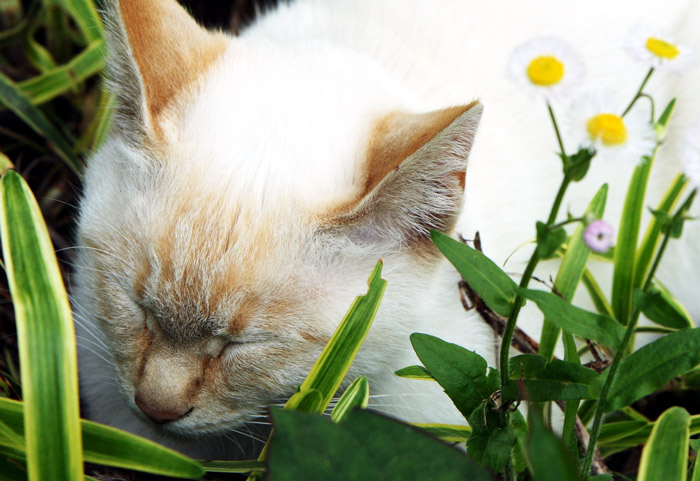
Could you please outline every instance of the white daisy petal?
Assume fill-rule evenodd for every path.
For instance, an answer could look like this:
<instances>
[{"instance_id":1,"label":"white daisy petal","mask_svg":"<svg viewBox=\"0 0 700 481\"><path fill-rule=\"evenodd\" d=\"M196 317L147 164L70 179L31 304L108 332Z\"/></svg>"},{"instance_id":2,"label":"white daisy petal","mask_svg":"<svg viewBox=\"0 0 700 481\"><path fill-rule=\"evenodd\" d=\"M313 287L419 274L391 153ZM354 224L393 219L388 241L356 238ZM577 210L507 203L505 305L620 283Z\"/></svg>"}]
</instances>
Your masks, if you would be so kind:
<instances>
[{"instance_id":1,"label":"white daisy petal","mask_svg":"<svg viewBox=\"0 0 700 481\"><path fill-rule=\"evenodd\" d=\"M626 48L630 55L637 60L657 69L666 69L673 72L680 73L690 68L696 63L697 57L693 48L689 46L675 42L673 36L661 29L643 26L637 26L629 34L626 44Z\"/></svg>"},{"instance_id":2,"label":"white daisy petal","mask_svg":"<svg viewBox=\"0 0 700 481\"><path fill-rule=\"evenodd\" d=\"M579 56L567 43L560 39L552 37L537 37L523 44L514 50L509 61L508 69L510 75L515 82L535 96L541 96L548 100L558 98L580 83L583 77L584 68Z\"/></svg>"},{"instance_id":3,"label":"white daisy petal","mask_svg":"<svg viewBox=\"0 0 700 481\"><path fill-rule=\"evenodd\" d=\"M679 144L678 154L683 167L685 176L689 179L691 185L695 188L700 188L700 122L697 122L686 130Z\"/></svg>"},{"instance_id":4,"label":"white daisy petal","mask_svg":"<svg viewBox=\"0 0 700 481\"><path fill-rule=\"evenodd\" d=\"M611 93L593 93L581 96L572 106L568 126L572 137L579 140L581 147L591 148L597 152L597 158L613 161L639 162L643 155L651 155L656 145L655 133L646 113L641 109L632 109L624 118L618 113L622 110Z\"/></svg>"}]
</instances>

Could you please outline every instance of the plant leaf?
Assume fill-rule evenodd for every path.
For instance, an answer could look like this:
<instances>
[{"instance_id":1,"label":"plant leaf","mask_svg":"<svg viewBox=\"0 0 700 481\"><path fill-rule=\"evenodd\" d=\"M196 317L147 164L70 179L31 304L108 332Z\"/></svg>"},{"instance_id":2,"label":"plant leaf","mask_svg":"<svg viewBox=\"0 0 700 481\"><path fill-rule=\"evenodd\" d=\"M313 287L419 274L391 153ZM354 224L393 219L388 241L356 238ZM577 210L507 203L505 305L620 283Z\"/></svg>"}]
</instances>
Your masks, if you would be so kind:
<instances>
[{"instance_id":1,"label":"plant leaf","mask_svg":"<svg viewBox=\"0 0 700 481\"><path fill-rule=\"evenodd\" d=\"M467 419L482 401L489 398L498 388L498 371L488 367L486 360L477 354L462 347L426 334L414 333L410 337L414 350L430 374L443 388L455 405Z\"/></svg>"},{"instance_id":2,"label":"plant leaf","mask_svg":"<svg viewBox=\"0 0 700 481\"><path fill-rule=\"evenodd\" d=\"M352 409L357 407L363 409L367 407L369 399L369 388L366 376L361 376L353 381L353 382L345 391L334 408L331 413L331 419L335 422L339 422L346 418L349 413Z\"/></svg>"},{"instance_id":3,"label":"plant leaf","mask_svg":"<svg viewBox=\"0 0 700 481\"><path fill-rule=\"evenodd\" d=\"M323 413L336 392L350 367L371 326L386 288L387 282L381 278L382 263L381 259L376 265L369 278L369 289L366 295L357 297L351 306L304 381L300 387L300 391L309 391L316 390L322 395L319 412Z\"/></svg>"},{"instance_id":4,"label":"plant leaf","mask_svg":"<svg viewBox=\"0 0 700 481\"><path fill-rule=\"evenodd\" d=\"M638 481L655 481L663 479L677 481L685 481L687 477L689 427L690 417L686 410L675 405L665 411L656 422L646 445L643 450L639 468Z\"/></svg>"},{"instance_id":5,"label":"plant leaf","mask_svg":"<svg viewBox=\"0 0 700 481\"><path fill-rule=\"evenodd\" d=\"M567 236L565 229L562 227L552 230L549 229L545 223L539 221L536 223L537 239L537 248L539 256L543 259L550 258L565 241Z\"/></svg>"},{"instance_id":6,"label":"plant leaf","mask_svg":"<svg viewBox=\"0 0 700 481\"><path fill-rule=\"evenodd\" d=\"M605 408L609 411L621 408L658 389L674 377L686 373L700 363L700 328L681 330L664 336L634 352L620 363L617 374L610 387ZM606 370L590 384L591 395L597 398L610 370Z\"/></svg>"},{"instance_id":7,"label":"plant leaf","mask_svg":"<svg viewBox=\"0 0 700 481\"><path fill-rule=\"evenodd\" d=\"M85 420L80 420L83 442L83 454L86 462L141 471L159 475L183 478L200 478L204 473L202 466L196 461L147 439L107 426ZM23 403L7 399L0 398L0 417L18 434L24 436ZM55 475L45 479L56 479ZM82 479L82 464L80 474ZM49 470L54 467L48 466Z\"/></svg>"},{"instance_id":8,"label":"plant leaf","mask_svg":"<svg viewBox=\"0 0 700 481\"><path fill-rule=\"evenodd\" d=\"M602 314L596 314L574 306L552 293L537 290L521 289L522 296L535 302L543 313L552 323L565 330L582 338L594 340L604 345L616 348L620 345L626 330L614 320Z\"/></svg>"},{"instance_id":9,"label":"plant leaf","mask_svg":"<svg viewBox=\"0 0 700 481\"><path fill-rule=\"evenodd\" d=\"M364 481L374 479L389 481L403 481L407 479L425 479L486 481L493 479L486 470L478 466L460 451L444 444L413 427L365 410L352 410L344 422L334 423L326 418L313 414L282 410L272 408L275 430L270 444L267 480L273 481L296 481L305 479L326 480Z\"/></svg>"},{"instance_id":10,"label":"plant leaf","mask_svg":"<svg viewBox=\"0 0 700 481\"><path fill-rule=\"evenodd\" d=\"M572 236L554 282L555 289L564 299L570 302L582 277L591 252L583 240L583 234L585 227L584 223L579 223ZM550 360L553 356L560 329L547 318L545 318L541 335L539 353ZM598 219L603 218L607 197L608 187L605 183L599 189L591 201L585 212L584 217L590 215Z\"/></svg>"},{"instance_id":11,"label":"plant leaf","mask_svg":"<svg viewBox=\"0 0 700 481\"><path fill-rule=\"evenodd\" d=\"M669 291L657 285L650 288L646 293L640 289L635 290L633 298L634 306L642 311L648 319L660 325L675 329L679 329L692 328L694 324L688 313L678 301L673 298Z\"/></svg>"},{"instance_id":12,"label":"plant leaf","mask_svg":"<svg viewBox=\"0 0 700 481\"><path fill-rule=\"evenodd\" d=\"M465 443L471 434L471 428L468 426L446 424L428 423L409 423L412 425L448 443Z\"/></svg>"},{"instance_id":13,"label":"plant leaf","mask_svg":"<svg viewBox=\"0 0 700 481\"><path fill-rule=\"evenodd\" d=\"M410 379L425 380L429 380L433 381L435 380L423 366L415 365L413 366L409 366L396 371L394 374L400 377Z\"/></svg>"},{"instance_id":14,"label":"plant leaf","mask_svg":"<svg viewBox=\"0 0 700 481\"><path fill-rule=\"evenodd\" d=\"M532 409L529 416L530 433L527 452L533 472L533 477L538 481L579 481L575 468L576 464L560 440L553 434L546 429L540 417Z\"/></svg>"},{"instance_id":15,"label":"plant leaf","mask_svg":"<svg viewBox=\"0 0 700 481\"><path fill-rule=\"evenodd\" d=\"M14 306L18 334L23 395L28 407L25 413L27 462L30 479L83 479L81 437L80 433L76 350L71 311L51 241L39 208L29 188L19 174L11 170L0 179L0 228L5 266Z\"/></svg>"},{"instance_id":16,"label":"plant leaf","mask_svg":"<svg viewBox=\"0 0 700 481\"><path fill-rule=\"evenodd\" d=\"M263 471L266 469L265 462L254 460L245 460L243 461L205 461L201 463L206 472L225 473L249 473L253 471Z\"/></svg>"},{"instance_id":17,"label":"plant leaf","mask_svg":"<svg viewBox=\"0 0 700 481\"><path fill-rule=\"evenodd\" d=\"M512 306L516 296L517 284L501 269L492 261L482 253L433 229L431 233L432 240L438 248L455 267L470 286L489 307L502 316L508 317L512 310Z\"/></svg>"},{"instance_id":18,"label":"plant leaf","mask_svg":"<svg viewBox=\"0 0 700 481\"><path fill-rule=\"evenodd\" d=\"M493 410L491 402L487 400L481 403L473 412L468 421L472 429L472 433L467 441L467 451L477 463L489 467L496 472L500 471L510 457L512 450L516 443L516 435L511 427L502 425L501 417L497 411Z\"/></svg>"},{"instance_id":19,"label":"plant leaf","mask_svg":"<svg viewBox=\"0 0 700 481\"><path fill-rule=\"evenodd\" d=\"M79 177L83 168L82 164L75 155L65 139L40 110L33 106L30 100L11 79L0 73L0 103L11 110L28 125L39 134L45 136L48 142L52 145L56 152Z\"/></svg>"}]
</instances>

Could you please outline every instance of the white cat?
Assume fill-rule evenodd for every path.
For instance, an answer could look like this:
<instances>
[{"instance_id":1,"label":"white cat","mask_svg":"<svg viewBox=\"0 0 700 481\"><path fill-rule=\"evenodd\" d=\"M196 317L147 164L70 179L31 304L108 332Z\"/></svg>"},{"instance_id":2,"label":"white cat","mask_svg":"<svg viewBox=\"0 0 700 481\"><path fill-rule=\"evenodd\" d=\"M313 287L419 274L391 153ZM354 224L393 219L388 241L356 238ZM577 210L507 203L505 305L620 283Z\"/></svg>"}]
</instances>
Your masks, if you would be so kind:
<instances>
[{"instance_id":1,"label":"white cat","mask_svg":"<svg viewBox=\"0 0 700 481\"><path fill-rule=\"evenodd\" d=\"M392 371L416 363L408 338L410 332L429 332L478 352L494 363L495 335L475 313L465 313L460 304L456 274L431 244L428 229L463 232L468 238L480 230L485 253L501 264L519 244L534 237L534 222L546 216L562 173L545 107L511 85L505 71L511 51L526 39L544 34L561 37L581 51L588 68L586 88L621 91L620 106L630 99L647 70L624 53L624 38L633 24L650 24L670 30L685 43L700 46L700 9L694 2L608 1L569 2L536 0L527 2L354 0L296 0L270 11L238 37L204 31L172 0L124 0L108 4L111 90L117 94L116 118L109 138L88 163L79 226L80 251L75 290L82 392L90 418L142 434L198 457L240 457L252 455L245 436L230 436L272 403L284 401L300 383L354 297L366 291L366 279L377 260L383 257L389 286L371 332L352 369L352 376L367 374L373 396L370 406L410 421L464 422L447 397L433 384L396 378ZM649 202L653 206L679 168L672 154L678 132L698 114L698 71L679 77L658 73L648 87L663 102L678 95L678 109L650 185ZM673 243L660 276L698 320L699 314L700 223L689 224L682 240ZM589 174L565 199L565 207L579 214L602 182L611 182L606 219L616 223L632 166L594 163ZM522 249L506 266L517 278L529 249ZM551 264L539 272L544 279L557 265ZM577 139L564 139L572 152Z\"/></svg>"}]
</instances>

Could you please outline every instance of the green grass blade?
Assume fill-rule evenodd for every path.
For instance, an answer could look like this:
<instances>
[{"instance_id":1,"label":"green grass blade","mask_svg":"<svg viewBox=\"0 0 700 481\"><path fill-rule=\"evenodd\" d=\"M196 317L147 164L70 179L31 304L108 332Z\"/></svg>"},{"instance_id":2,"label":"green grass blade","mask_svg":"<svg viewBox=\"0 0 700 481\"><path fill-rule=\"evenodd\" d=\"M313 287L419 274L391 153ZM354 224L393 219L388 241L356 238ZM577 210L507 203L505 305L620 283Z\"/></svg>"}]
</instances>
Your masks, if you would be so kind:
<instances>
[{"instance_id":1,"label":"green grass blade","mask_svg":"<svg viewBox=\"0 0 700 481\"><path fill-rule=\"evenodd\" d=\"M77 175L81 174L83 168L82 164L78 159L64 138L40 110L33 106L30 100L11 79L0 73L0 103L11 110L34 130L38 133L46 137L47 141L51 144L57 153Z\"/></svg>"},{"instance_id":2,"label":"green grass blade","mask_svg":"<svg viewBox=\"0 0 700 481\"><path fill-rule=\"evenodd\" d=\"M602 290L592 274L588 269L585 269L582 279L582 282L588 293L598 313L614 318L614 314L611 306Z\"/></svg>"},{"instance_id":3,"label":"green grass blade","mask_svg":"<svg viewBox=\"0 0 700 481\"><path fill-rule=\"evenodd\" d=\"M200 478L204 473L204 469L200 463L154 442L114 428L85 420L80 420L80 426L82 430L84 457L86 462L141 471L159 475L184 478ZM24 434L23 413L24 403L7 399L0 398L0 416L12 430L20 435ZM45 479L57 479L52 476Z\"/></svg>"},{"instance_id":4,"label":"green grass blade","mask_svg":"<svg viewBox=\"0 0 700 481\"><path fill-rule=\"evenodd\" d=\"M612 292L612 307L616 319L626 326L632 311L632 301L635 273L635 261L644 201L649 175L653 161L653 157L644 157L643 161L637 165L631 178L625 200L619 227L615 252Z\"/></svg>"},{"instance_id":5,"label":"green grass blade","mask_svg":"<svg viewBox=\"0 0 700 481\"><path fill-rule=\"evenodd\" d=\"M554 284L556 291L566 300L570 302L583 275L591 251L585 244L582 236L586 226L580 222L573 234L557 274ZM542 330L539 353L548 359L552 359L560 329L549 320L545 319ZM608 189L605 183L598 191L587 208L584 216L591 214L597 219L601 219L604 213Z\"/></svg>"},{"instance_id":6,"label":"green grass blade","mask_svg":"<svg viewBox=\"0 0 700 481\"><path fill-rule=\"evenodd\" d=\"M649 271L654 253L658 247L661 237L661 223L657 217L653 217L650 222L638 252L635 266L634 283L634 287L641 287ZM687 184L687 178L682 174L678 174L673 181L671 185L658 205L657 210L670 213L676 205Z\"/></svg>"},{"instance_id":7,"label":"green grass blade","mask_svg":"<svg viewBox=\"0 0 700 481\"><path fill-rule=\"evenodd\" d=\"M57 0L57 2L71 15L85 37L90 42L103 38L103 30L102 23L92 0Z\"/></svg>"},{"instance_id":8,"label":"green grass blade","mask_svg":"<svg viewBox=\"0 0 700 481\"><path fill-rule=\"evenodd\" d=\"M76 84L98 73L105 66L106 50L103 40L98 39L89 44L83 51L67 63L47 71L42 74L17 84L33 105L40 105L74 88Z\"/></svg>"},{"instance_id":9,"label":"green grass blade","mask_svg":"<svg viewBox=\"0 0 700 481\"><path fill-rule=\"evenodd\" d=\"M425 367L417 365L409 366L396 371L394 374L400 377L408 379L425 380L436 381L425 368Z\"/></svg>"},{"instance_id":10,"label":"green grass blade","mask_svg":"<svg viewBox=\"0 0 700 481\"><path fill-rule=\"evenodd\" d=\"M300 387L300 392L317 390L322 394L322 413L339 387L366 336L373 321L386 288L387 282L381 278L382 261L378 261L369 279L369 289L366 295L357 297L334 333L306 378Z\"/></svg>"},{"instance_id":11,"label":"green grass blade","mask_svg":"<svg viewBox=\"0 0 700 481\"><path fill-rule=\"evenodd\" d=\"M82 479L82 455L77 376L77 357L71 311L51 241L36 201L22 177L14 171L8 171L0 181L0 229L6 271L14 305L18 335L23 394L27 407L25 414L27 462L30 480L53 479L57 480Z\"/></svg>"},{"instance_id":12,"label":"green grass blade","mask_svg":"<svg viewBox=\"0 0 700 481\"><path fill-rule=\"evenodd\" d=\"M206 472L223 473L239 473L243 474L252 472L253 471L263 471L266 469L266 465L264 461L250 460L246 460L242 461L209 461L201 462Z\"/></svg>"},{"instance_id":13,"label":"green grass blade","mask_svg":"<svg viewBox=\"0 0 700 481\"><path fill-rule=\"evenodd\" d=\"M363 408L363 409L367 407L369 399L369 388L367 380L365 376L361 376L354 381L345 391L334 408L331 413L331 419L335 422L341 422L347 415L350 411L356 407Z\"/></svg>"},{"instance_id":14,"label":"green grass blade","mask_svg":"<svg viewBox=\"0 0 700 481\"><path fill-rule=\"evenodd\" d=\"M413 426L417 427L446 442L455 443L465 443L468 439L472 431L469 426L433 423L409 423Z\"/></svg>"},{"instance_id":15,"label":"green grass blade","mask_svg":"<svg viewBox=\"0 0 700 481\"><path fill-rule=\"evenodd\" d=\"M665 411L656 422L647 443L642 452L642 456L639 468L638 481L656 481L660 480L677 481L686 481L687 477L689 427L690 417L687 411L681 407L675 406Z\"/></svg>"}]
</instances>

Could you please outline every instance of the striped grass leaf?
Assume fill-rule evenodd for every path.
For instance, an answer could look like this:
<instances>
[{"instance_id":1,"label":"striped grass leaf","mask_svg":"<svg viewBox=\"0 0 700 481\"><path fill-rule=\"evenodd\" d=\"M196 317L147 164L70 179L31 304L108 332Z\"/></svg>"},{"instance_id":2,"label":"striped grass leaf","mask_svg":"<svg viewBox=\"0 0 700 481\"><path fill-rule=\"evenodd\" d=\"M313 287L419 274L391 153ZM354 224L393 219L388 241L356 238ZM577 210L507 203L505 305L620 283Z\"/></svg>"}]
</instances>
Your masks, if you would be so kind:
<instances>
[{"instance_id":1,"label":"striped grass leaf","mask_svg":"<svg viewBox=\"0 0 700 481\"><path fill-rule=\"evenodd\" d=\"M321 393L322 399L320 412L324 411L339 387L355 357L371 326L386 288L387 283L381 276L383 262L379 260L369 278L369 289L367 294L356 298L299 389L301 392L315 390Z\"/></svg>"},{"instance_id":2,"label":"striped grass leaf","mask_svg":"<svg viewBox=\"0 0 700 481\"><path fill-rule=\"evenodd\" d=\"M363 409L367 407L369 399L369 388L367 379L364 375L354 381L344 392L331 413L331 419L335 422L341 422L353 408L359 407Z\"/></svg>"},{"instance_id":3,"label":"striped grass leaf","mask_svg":"<svg viewBox=\"0 0 700 481\"><path fill-rule=\"evenodd\" d=\"M81 174L83 166L74 153L63 136L39 109L33 105L30 100L13 81L6 76L0 73L0 103L12 111L39 134L44 136L56 152L77 175Z\"/></svg>"},{"instance_id":4,"label":"striped grass leaf","mask_svg":"<svg viewBox=\"0 0 700 481\"><path fill-rule=\"evenodd\" d=\"M645 156L635 169L631 178L625 199L617 237L615 253L611 302L615 318L626 326L632 312L633 302L633 293L638 276L636 269L638 264L642 267L650 261L653 248L651 253L645 253L641 264L638 260L637 249L644 202L650 171L658 150L658 146L651 157ZM674 98L664 110L657 123L657 128L666 129L675 108L676 102ZM649 260L645 260L648 255Z\"/></svg>"},{"instance_id":5,"label":"striped grass leaf","mask_svg":"<svg viewBox=\"0 0 700 481\"><path fill-rule=\"evenodd\" d=\"M243 474L255 471L265 471L265 461L249 460L244 460L242 461L205 461L201 463L205 471L213 473L238 473Z\"/></svg>"},{"instance_id":6,"label":"striped grass leaf","mask_svg":"<svg viewBox=\"0 0 700 481\"><path fill-rule=\"evenodd\" d=\"M91 0L56 0L56 3L62 6L64 10L68 12L79 27L81 32L90 43L103 38L103 25L95 7L95 3Z\"/></svg>"},{"instance_id":7,"label":"striped grass leaf","mask_svg":"<svg viewBox=\"0 0 700 481\"><path fill-rule=\"evenodd\" d=\"M433 423L411 423L411 425L417 427L442 440L449 443L465 443L468 439L472 431L469 426Z\"/></svg>"},{"instance_id":8,"label":"striped grass leaf","mask_svg":"<svg viewBox=\"0 0 700 481\"><path fill-rule=\"evenodd\" d=\"M617 436L613 439L602 439L602 433L601 438L598 444L602 455L606 457L633 447L646 443L650 435L654 425L652 422L648 422L643 426L625 436ZM697 436L700 432L700 415L691 415L689 427L690 436ZM601 429L601 434L603 431L604 425Z\"/></svg>"},{"instance_id":9,"label":"striped grass leaf","mask_svg":"<svg viewBox=\"0 0 700 481\"><path fill-rule=\"evenodd\" d=\"M101 145L105 138L110 125L114 108L114 96L104 88L100 93L100 98L93 118L88 128L77 143L74 149L76 153L80 154L88 150L95 150Z\"/></svg>"},{"instance_id":10,"label":"striped grass leaf","mask_svg":"<svg viewBox=\"0 0 700 481\"><path fill-rule=\"evenodd\" d=\"M78 393L76 349L71 311L51 241L36 201L29 188L19 174L11 170L0 179L0 232L7 277L13 301L17 327L23 395L27 406L24 417L27 463L30 480L51 479L59 480L82 479L82 456Z\"/></svg>"},{"instance_id":11,"label":"striped grass leaf","mask_svg":"<svg viewBox=\"0 0 700 481\"><path fill-rule=\"evenodd\" d=\"M559 269L554 283L554 287L561 297L570 302L582 277L591 252L583 240L583 233L586 227L582 221L574 231ZM549 320L545 318L542 330L539 353L550 360L553 355L560 329ZM605 183L598 191L587 208L584 217L591 214L597 219L601 219L604 213L608 189Z\"/></svg>"},{"instance_id":12,"label":"striped grass leaf","mask_svg":"<svg viewBox=\"0 0 700 481\"><path fill-rule=\"evenodd\" d=\"M645 278L649 271L654 253L658 247L661 237L661 224L660 219L654 216L650 221L646 232L637 254L635 264L634 287L641 287ZM687 185L687 178L682 174L678 174L673 181L656 209L658 211L669 213L674 209Z\"/></svg>"},{"instance_id":13,"label":"striped grass leaf","mask_svg":"<svg viewBox=\"0 0 700 481\"><path fill-rule=\"evenodd\" d=\"M84 461L93 463L145 472L159 475L184 478L198 478L204 474L204 469L200 463L154 442L114 428L85 420L80 420L80 427L82 431ZM24 437L24 430L23 411L26 403L0 398L0 418L17 434ZM59 479L55 477L49 477L45 479Z\"/></svg>"},{"instance_id":14,"label":"striped grass leaf","mask_svg":"<svg viewBox=\"0 0 700 481\"><path fill-rule=\"evenodd\" d=\"M661 479L671 481L686 481L687 477L688 454L688 446L690 417L687 411L681 407L675 406L666 410L655 423L648 441L643 450L637 480L642 481L656 481Z\"/></svg>"},{"instance_id":15,"label":"striped grass leaf","mask_svg":"<svg viewBox=\"0 0 700 481\"><path fill-rule=\"evenodd\" d=\"M90 43L86 48L67 63L46 71L40 75L18 83L17 86L33 105L40 105L72 89L79 83L101 71L105 64L106 48L103 40L97 39Z\"/></svg>"}]
</instances>

